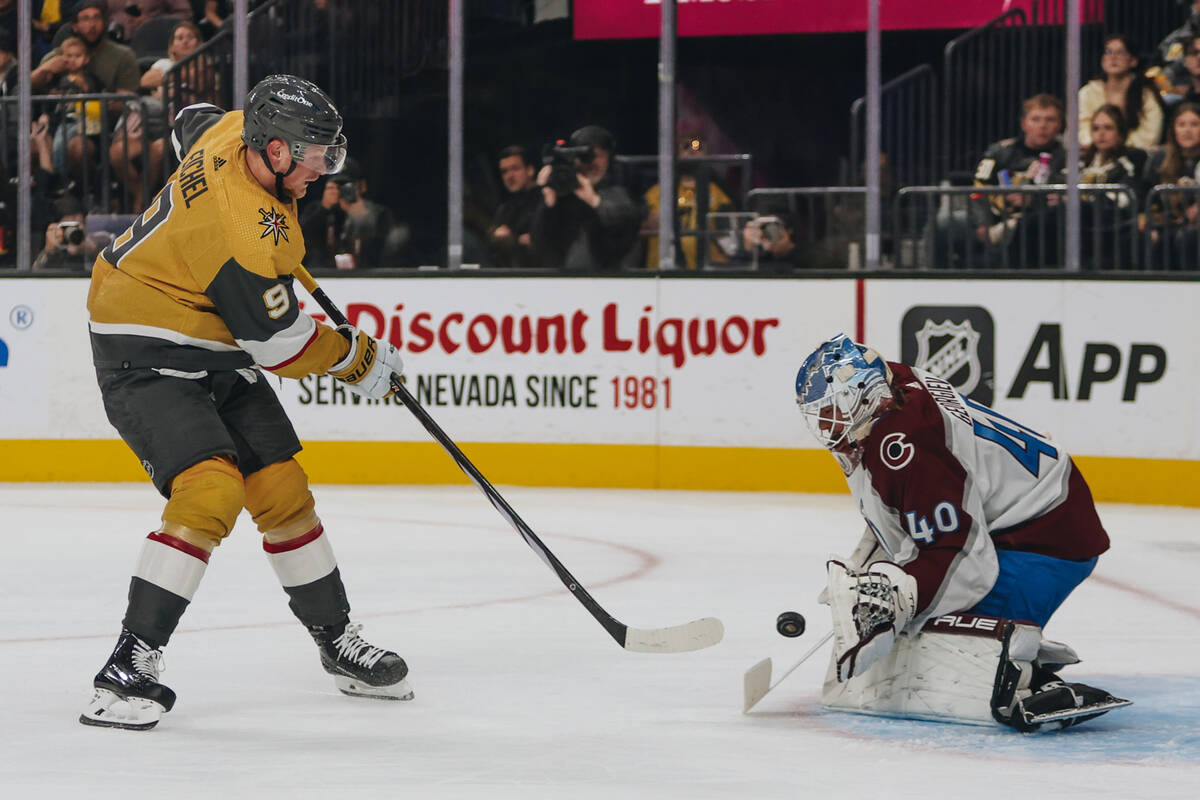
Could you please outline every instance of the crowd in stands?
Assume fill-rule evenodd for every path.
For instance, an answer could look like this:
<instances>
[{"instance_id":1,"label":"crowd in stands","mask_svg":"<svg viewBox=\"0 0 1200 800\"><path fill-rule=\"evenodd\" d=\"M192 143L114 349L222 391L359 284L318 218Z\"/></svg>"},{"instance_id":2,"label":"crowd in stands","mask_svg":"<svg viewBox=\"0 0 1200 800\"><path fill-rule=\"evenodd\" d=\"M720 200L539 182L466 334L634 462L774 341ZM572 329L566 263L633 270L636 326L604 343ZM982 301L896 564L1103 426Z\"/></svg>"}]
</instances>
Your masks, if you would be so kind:
<instances>
[{"instance_id":1,"label":"crowd in stands","mask_svg":"<svg viewBox=\"0 0 1200 800\"><path fill-rule=\"evenodd\" d=\"M1015 136L994 142L981 153L973 175L976 193L947 196L912 235L924 249L921 264L936 268L1062 266L1065 216L1061 191L1035 188L1063 184L1068 174L1063 136L1079 136L1081 184L1107 187L1081 193L1083 268L1200 269L1200 0L1195 0L1187 22L1148 52L1121 34L1107 36L1096 58L1094 76L1078 89L1078 120L1066 120L1061 98L1039 93L1023 102ZM665 201L659 184L638 183L621 167L616 139L606 128L590 123L536 157L524 144L500 143L493 164L503 192L485 229L468 230L464 260L493 268L587 272L659 268L659 208L667 201L674 207L675 251L671 260L679 269L748 269L782 271L852 267L862 246L863 195L828 196L821 207L755 203L735 189L700 135L680 130L675 197ZM64 97L62 102L38 105L29 138L33 161L34 230L47 232L35 268L85 268L105 235L88 231L94 217L139 214L163 182L171 115L163 78L227 23L232 2L212 0L33 0L33 92ZM369 169L350 158L342 172L315 186L300 207L310 269L415 267L409 226L370 196ZM0 0L0 95L16 91L15 2ZM900 243L890 240L893 191L883 152L885 251L896 262ZM187 102L216 99L216 76L192 75ZM3 219L0 266L12 263L11 219ZM16 150L15 135L6 137L6 188ZM118 99L67 100L71 95L118 94ZM329 0L307 0L317 14L329 12ZM4 214L11 216L16 203L6 196ZM15 134L11 113L4 123Z\"/></svg>"}]
</instances>

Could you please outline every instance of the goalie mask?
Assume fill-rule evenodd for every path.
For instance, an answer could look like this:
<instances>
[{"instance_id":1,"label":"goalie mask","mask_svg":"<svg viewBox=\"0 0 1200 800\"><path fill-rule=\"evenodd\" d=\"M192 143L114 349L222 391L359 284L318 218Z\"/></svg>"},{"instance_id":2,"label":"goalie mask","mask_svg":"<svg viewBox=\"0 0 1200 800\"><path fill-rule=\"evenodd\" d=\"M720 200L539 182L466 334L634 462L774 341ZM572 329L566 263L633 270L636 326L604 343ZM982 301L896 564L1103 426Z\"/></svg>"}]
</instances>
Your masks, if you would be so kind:
<instances>
[{"instance_id":1,"label":"goalie mask","mask_svg":"<svg viewBox=\"0 0 1200 800\"><path fill-rule=\"evenodd\" d=\"M870 425L883 411L891 397L890 371L878 353L840 334L823 344L807 357L796 378L797 403L807 426L816 439L829 450L837 450L864 438L870 430Z\"/></svg>"}]
</instances>

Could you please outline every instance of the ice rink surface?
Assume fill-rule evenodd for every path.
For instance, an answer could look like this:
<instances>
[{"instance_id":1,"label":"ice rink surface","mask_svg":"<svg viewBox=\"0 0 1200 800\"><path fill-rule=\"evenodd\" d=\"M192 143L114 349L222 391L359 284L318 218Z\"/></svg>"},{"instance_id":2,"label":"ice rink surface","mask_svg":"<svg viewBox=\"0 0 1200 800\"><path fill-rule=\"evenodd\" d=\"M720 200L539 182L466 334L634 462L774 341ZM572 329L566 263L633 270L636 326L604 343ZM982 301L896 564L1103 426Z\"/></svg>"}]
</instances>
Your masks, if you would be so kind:
<instances>
[{"instance_id":1,"label":"ice rink surface","mask_svg":"<svg viewBox=\"0 0 1200 800\"><path fill-rule=\"evenodd\" d=\"M76 721L119 629L129 577L144 535L157 526L162 503L149 484L78 485L0 484L1 592L0 661L6 693L0 751L0 793L7 798L191 797L632 798L1197 798L1200 793L1200 510L1107 505L1100 509L1114 546L1049 624L1046 635L1072 644L1085 660L1063 676L1101 686L1137 704L1063 733L1024 735L1002 729L874 719L822 711L817 699L828 651L808 661L746 716L741 713L742 672L763 657L774 657L777 677L829 628L826 610L816 604L826 556L851 550L862 526L847 496L500 488L511 504L607 610L627 625L656 628L714 614L724 620L727 638L713 649L681 655L640 655L621 650L474 487L315 487L319 507L367 640L395 649L409 661L416 700L406 703L344 698L320 668L315 648L292 615L247 517L215 554L197 596L165 653L164 681L180 696L174 710L150 733L85 728ZM775 616L788 608L806 615L809 631L796 641L775 634Z\"/></svg>"}]
</instances>

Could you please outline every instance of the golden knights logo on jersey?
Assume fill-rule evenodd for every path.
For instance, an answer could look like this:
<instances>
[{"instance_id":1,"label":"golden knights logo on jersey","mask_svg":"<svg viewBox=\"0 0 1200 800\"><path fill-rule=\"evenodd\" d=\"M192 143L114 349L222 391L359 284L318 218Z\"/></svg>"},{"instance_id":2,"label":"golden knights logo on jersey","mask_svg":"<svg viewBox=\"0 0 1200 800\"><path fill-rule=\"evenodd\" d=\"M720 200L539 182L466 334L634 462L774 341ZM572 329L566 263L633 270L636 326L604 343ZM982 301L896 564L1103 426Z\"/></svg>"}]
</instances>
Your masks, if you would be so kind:
<instances>
[{"instance_id":1,"label":"golden knights logo on jersey","mask_svg":"<svg viewBox=\"0 0 1200 800\"><path fill-rule=\"evenodd\" d=\"M264 229L259 237L263 239L273 235L275 245L278 245L281 237L286 241L290 241L287 232L289 228L284 214L277 211L273 205L269 211L260 207L257 212L263 217L259 223Z\"/></svg>"},{"instance_id":2,"label":"golden knights logo on jersey","mask_svg":"<svg viewBox=\"0 0 1200 800\"><path fill-rule=\"evenodd\" d=\"M948 382L961 394L986 405L994 401L994 324L990 313L982 307L916 306L907 311L901 322L901 361L923 369Z\"/></svg>"}]
</instances>

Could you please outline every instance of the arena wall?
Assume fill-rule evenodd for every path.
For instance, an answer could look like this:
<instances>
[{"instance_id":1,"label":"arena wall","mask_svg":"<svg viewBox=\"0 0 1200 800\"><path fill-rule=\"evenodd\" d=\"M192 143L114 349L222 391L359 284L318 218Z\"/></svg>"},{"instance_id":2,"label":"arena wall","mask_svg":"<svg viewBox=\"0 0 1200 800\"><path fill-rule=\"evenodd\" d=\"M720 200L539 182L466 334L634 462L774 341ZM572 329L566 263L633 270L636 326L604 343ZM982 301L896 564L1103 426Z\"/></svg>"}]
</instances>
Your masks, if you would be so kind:
<instances>
[{"instance_id":1,"label":"arena wall","mask_svg":"<svg viewBox=\"0 0 1200 800\"><path fill-rule=\"evenodd\" d=\"M806 352L836 331L864 337L889 359L924 362L967 394L1030 426L1050 432L1078 461L1099 500L1200 506L1200 322L1200 284L1181 282L849 279L529 278L484 277L340 278L324 281L326 291L359 326L402 347L408 388L493 483L523 485L845 492L842 476L830 457L811 443L794 404L794 375ZM145 480L145 473L106 421L90 362L85 307L87 280L29 278L0 284L0 481ZM400 403L359 401L326 377L275 383L306 448L300 457L316 483L459 483L464 477Z\"/></svg>"}]
</instances>

